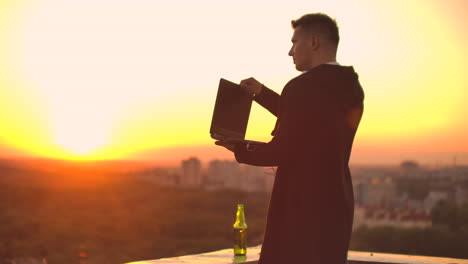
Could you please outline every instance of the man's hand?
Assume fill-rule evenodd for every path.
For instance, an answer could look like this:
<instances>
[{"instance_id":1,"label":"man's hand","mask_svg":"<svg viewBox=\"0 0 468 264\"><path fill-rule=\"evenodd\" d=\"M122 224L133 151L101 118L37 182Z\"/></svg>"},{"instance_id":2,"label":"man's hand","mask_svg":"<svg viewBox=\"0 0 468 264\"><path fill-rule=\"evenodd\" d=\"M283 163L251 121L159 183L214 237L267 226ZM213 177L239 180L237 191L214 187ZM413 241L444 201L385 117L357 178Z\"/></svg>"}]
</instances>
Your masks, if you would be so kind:
<instances>
[{"instance_id":1,"label":"man's hand","mask_svg":"<svg viewBox=\"0 0 468 264\"><path fill-rule=\"evenodd\" d=\"M250 78L242 80L239 85L245 91L252 95L252 96L260 94L260 93L262 90L263 85L253 77L250 77Z\"/></svg>"},{"instance_id":2,"label":"man's hand","mask_svg":"<svg viewBox=\"0 0 468 264\"><path fill-rule=\"evenodd\" d=\"M215 144L221 146L225 147L227 149L232 152L234 152L234 150L236 146L236 144L232 142L224 141L216 141Z\"/></svg>"}]
</instances>

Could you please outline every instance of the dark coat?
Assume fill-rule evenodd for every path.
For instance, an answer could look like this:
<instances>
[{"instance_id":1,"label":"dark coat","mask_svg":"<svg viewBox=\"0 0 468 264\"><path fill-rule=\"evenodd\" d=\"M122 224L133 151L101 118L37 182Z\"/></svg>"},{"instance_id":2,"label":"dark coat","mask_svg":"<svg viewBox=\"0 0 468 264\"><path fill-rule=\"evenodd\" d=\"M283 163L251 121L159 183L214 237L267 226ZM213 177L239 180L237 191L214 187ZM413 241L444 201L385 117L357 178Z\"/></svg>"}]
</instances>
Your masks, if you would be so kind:
<instances>
[{"instance_id":1,"label":"dark coat","mask_svg":"<svg viewBox=\"0 0 468 264\"><path fill-rule=\"evenodd\" d=\"M353 68L336 65L323 64L293 79L287 83L280 96L266 87L253 99L278 117L272 140L252 151L246 150L245 146L237 145L235 155L238 162L259 166L278 166L269 208L266 230L259 263L263 264L310 263L345 264L351 235L354 206L352 183L348 164L355 134L363 112L363 91Z\"/></svg>"}]
</instances>

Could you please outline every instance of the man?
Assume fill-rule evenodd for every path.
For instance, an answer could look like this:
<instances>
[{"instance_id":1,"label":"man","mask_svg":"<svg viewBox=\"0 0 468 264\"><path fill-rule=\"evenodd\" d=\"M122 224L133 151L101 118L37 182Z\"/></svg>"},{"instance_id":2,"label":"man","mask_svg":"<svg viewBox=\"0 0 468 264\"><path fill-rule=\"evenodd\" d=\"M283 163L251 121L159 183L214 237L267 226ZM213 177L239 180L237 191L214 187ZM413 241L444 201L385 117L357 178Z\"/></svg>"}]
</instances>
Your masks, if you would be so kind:
<instances>
[{"instance_id":1,"label":"man","mask_svg":"<svg viewBox=\"0 0 468 264\"><path fill-rule=\"evenodd\" d=\"M297 20L291 21L294 32L292 38L292 47L288 54L292 57L297 70L303 73L287 83L280 96L253 78L243 80L240 84L241 88L251 93L255 101L278 117L271 141L263 145L251 146L218 141L216 145L221 145L234 152L238 162L258 166L278 166L269 209L264 240L259 261L260 264L313 263L346 264L347 256L352 227L354 204L351 177L348 165L354 137L362 115L364 94L353 67L340 66L336 61L336 55L339 39L338 28L335 21L325 14L315 13L305 15Z\"/></svg>"}]
</instances>

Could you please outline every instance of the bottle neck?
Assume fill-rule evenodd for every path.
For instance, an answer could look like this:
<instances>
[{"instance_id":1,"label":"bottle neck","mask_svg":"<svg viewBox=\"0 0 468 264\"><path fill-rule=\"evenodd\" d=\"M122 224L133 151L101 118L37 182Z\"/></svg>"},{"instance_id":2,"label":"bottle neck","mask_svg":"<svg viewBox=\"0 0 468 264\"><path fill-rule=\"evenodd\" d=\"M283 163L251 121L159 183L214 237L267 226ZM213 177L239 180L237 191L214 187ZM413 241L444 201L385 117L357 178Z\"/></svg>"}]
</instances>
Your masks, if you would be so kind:
<instances>
[{"instance_id":1,"label":"bottle neck","mask_svg":"<svg viewBox=\"0 0 468 264\"><path fill-rule=\"evenodd\" d=\"M238 205L238 208L236 214L236 220L233 226L235 227L233 228L247 228L247 224L246 223L244 209L243 205Z\"/></svg>"}]
</instances>

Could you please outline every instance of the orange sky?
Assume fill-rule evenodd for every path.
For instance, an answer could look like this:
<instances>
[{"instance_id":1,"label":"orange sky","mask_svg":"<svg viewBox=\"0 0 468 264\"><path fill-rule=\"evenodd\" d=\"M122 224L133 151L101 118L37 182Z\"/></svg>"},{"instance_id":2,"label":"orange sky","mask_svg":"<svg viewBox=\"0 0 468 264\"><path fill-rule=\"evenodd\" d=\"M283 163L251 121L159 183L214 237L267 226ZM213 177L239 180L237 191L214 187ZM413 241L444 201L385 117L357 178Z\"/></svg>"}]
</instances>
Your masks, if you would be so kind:
<instances>
[{"instance_id":1,"label":"orange sky","mask_svg":"<svg viewBox=\"0 0 468 264\"><path fill-rule=\"evenodd\" d=\"M366 93L365 112L355 143L352 163L396 163L408 158L434 163L449 164L456 155L458 163L468 163L467 111L467 81L466 73L468 34L464 21L468 13L468 3L462 0L438 1L434 0L406 1L294 1L282 3L238 1L227 4L221 0L187 1L183 4L144 0L128 1L94 0L0 0L0 150L5 156L14 153L60 158L85 159L141 158L174 163L193 154L205 160L213 158L233 158L227 151L212 145L208 131L219 78L224 77L237 82L246 77L254 76L279 93L287 81L298 74L287 54L292 32L289 21L307 12L325 12L336 18L341 29L341 42L337 60L344 65L354 65ZM267 141L275 119L266 111L254 105L247 134L248 138Z\"/></svg>"}]
</instances>

